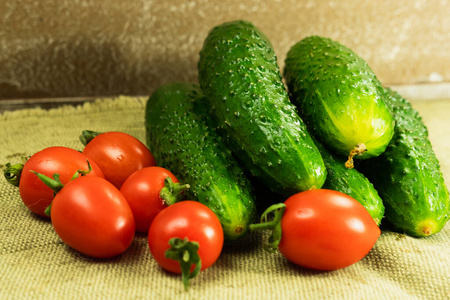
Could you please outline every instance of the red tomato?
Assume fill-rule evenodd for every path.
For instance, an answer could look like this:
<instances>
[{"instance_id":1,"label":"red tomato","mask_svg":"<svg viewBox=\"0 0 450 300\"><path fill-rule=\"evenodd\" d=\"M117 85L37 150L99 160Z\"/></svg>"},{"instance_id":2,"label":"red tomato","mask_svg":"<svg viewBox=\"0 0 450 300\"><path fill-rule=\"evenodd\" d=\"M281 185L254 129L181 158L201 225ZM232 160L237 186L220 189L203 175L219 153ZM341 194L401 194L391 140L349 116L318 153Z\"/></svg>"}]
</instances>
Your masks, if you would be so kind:
<instances>
[{"instance_id":1,"label":"red tomato","mask_svg":"<svg viewBox=\"0 0 450 300\"><path fill-rule=\"evenodd\" d=\"M170 177L175 184L179 182L175 175L166 169L161 167L154 166L140 169L129 176L122 186L120 190L125 197L132 210L136 224L136 231L146 233L148 232L151 223L157 214L167 206L164 202L160 195L161 188L164 188L164 182L167 177Z\"/></svg>"},{"instance_id":2,"label":"red tomato","mask_svg":"<svg viewBox=\"0 0 450 300\"><path fill-rule=\"evenodd\" d=\"M105 179L97 177L87 177L83 176L75 179L66 184L56 195L53 201L51 209L51 218L54 229L60 238L68 245L74 249L88 256L98 258L107 258L116 256L124 252L130 245L134 237L135 229L135 225L132 212L128 204L123 196L118 189Z\"/></svg>"},{"instance_id":3,"label":"red tomato","mask_svg":"<svg viewBox=\"0 0 450 300\"><path fill-rule=\"evenodd\" d=\"M60 181L64 184L70 181L77 170L88 170L87 156L73 149L65 147L49 147L36 153L27 160L22 170L19 185L19 193L24 204L33 212L44 217L48 217L45 213L45 209L50 205L54 197L54 193L52 189L45 185L36 175L29 171L34 171L42 174L51 177L56 173L60 175ZM104 177L102 172L94 161L89 161L92 169L86 176L93 176Z\"/></svg>"},{"instance_id":4,"label":"red tomato","mask_svg":"<svg viewBox=\"0 0 450 300\"><path fill-rule=\"evenodd\" d=\"M380 230L365 208L357 201L348 195L335 191L323 189L302 192L289 197L285 202L286 208L281 223L282 235L279 246L280 251L286 259L298 265L312 269L325 270L333 270L343 268L360 261L372 248L380 235Z\"/></svg>"},{"instance_id":5,"label":"red tomato","mask_svg":"<svg viewBox=\"0 0 450 300\"><path fill-rule=\"evenodd\" d=\"M189 241L193 241L199 243L198 254L201 260L201 270L208 268L217 260L222 250L224 239L223 231L220 223L217 217L207 206L195 201L181 201L169 206L163 210L156 216L151 225L148 234L148 242L151 253L159 265L166 270L175 273L181 274L179 262L165 257L165 253L169 248L169 240L177 237L181 239L187 238Z\"/></svg>"},{"instance_id":6,"label":"red tomato","mask_svg":"<svg viewBox=\"0 0 450 300\"><path fill-rule=\"evenodd\" d=\"M88 142L83 151L91 160L95 161L103 172L106 179L115 185L119 189L125 180L134 172L142 168L157 165L154 157L150 151L144 144L134 137L128 134L121 132L106 132L98 135Z\"/></svg>"}]
</instances>

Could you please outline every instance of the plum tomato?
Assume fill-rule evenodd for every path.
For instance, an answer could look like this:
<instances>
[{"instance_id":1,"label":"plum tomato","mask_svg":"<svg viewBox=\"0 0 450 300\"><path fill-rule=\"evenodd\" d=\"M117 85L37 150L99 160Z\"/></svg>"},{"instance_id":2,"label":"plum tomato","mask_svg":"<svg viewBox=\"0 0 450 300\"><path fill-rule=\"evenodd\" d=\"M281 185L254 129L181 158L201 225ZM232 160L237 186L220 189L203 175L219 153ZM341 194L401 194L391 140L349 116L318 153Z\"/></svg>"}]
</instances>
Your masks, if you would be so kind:
<instances>
[{"instance_id":1,"label":"plum tomato","mask_svg":"<svg viewBox=\"0 0 450 300\"><path fill-rule=\"evenodd\" d=\"M88 161L88 157L78 151L71 148L59 146L55 146L46 148L32 155L25 163L17 175L20 176L18 184L20 196L23 202L29 210L43 217L48 217L45 213L46 208L50 205L54 197L54 193L52 189L45 185L31 170L49 177L56 173L60 176L59 180L64 184L70 181L78 170L88 171L91 164L91 171L85 175L90 176L104 177L102 172L94 161Z\"/></svg>"},{"instance_id":2,"label":"plum tomato","mask_svg":"<svg viewBox=\"0 0 450 300\"><path fill-rule=\"evenodd\" d=\"M115 185L119 189L127 178L136 171L142 168L150 166L155 166L156 162L153 155L147 147L140 141L136 138L126 133L113 131L96 134L92 139L87 140L83 153L88 156L91 160L95 161L102 171L106 179Z\"/></svg>"},{"instance_id":3,"label":"plum tomato","mask_svg":"<svg viewBox=\"0 0 450 300\"><path fill-rule=\"evenodd\" d=\"M138 170L128 177L123 184L120 190L125 197L132 210L136 224L136 232L147 233L151 223L158 213L170 204L176 202L181 199L181 194L189 185L180 185L178 180L173 173L164 168L156 166L151 166Z\"/></svg>"},{"instance_id":4,"label":"plum tomato","mask_svg":"<svg viewBox=\"0 0 450 300\"><path fill-rule=\"evenodd\" d=\"M275 242L272 247L276 245L283 256L293 263L307 268L319 270L335 270L349 266L359 261L366 256L373 247L380 236L380 230L368 212L358 201L347 195L338 191L323 189L318 189L298 193L291 196L282 204L272 206L267 209L263 216L277 208L281 222L273 228L279 226L273 233L282 235L278 238L272 235L269 241ZM265 223L263 223L250 226L253 230Z\"/></svg>"},{"instance_id":5,"label":"plum tomato","mask_svg":"<svg viewBox=\"0 0 450 300\"><path fill-rule=\"evenodd\" d=\"M108 258L116 256L124 252L132 243L135 233L135 225L132 212L125 198L115 186L103 178L82 176L75 179L66 184L56 195L53 201L51 209L51 220L55 231L62 240L70 247L88 256L96 258Z\"/></svg>"},{"instance_id":6,"label":"plum tomato","mask_svg":"<svg viewBox=\"0 0 450 300\"><path fill-rule=\"evenodd\" d=\"M169 206L160 212L154 219L150 227L148 234L148 241L150 252L158 264L164 269L170 272L182 274L183 281L186 288L187 288L188 279L196 275L200 270L204 270L214 264L220 255L223 247L224 239L223 229L216 215L206 206L196 201L186 200ZM193 271L190 275L188 271Z\"/></svg>"}]
</instances>

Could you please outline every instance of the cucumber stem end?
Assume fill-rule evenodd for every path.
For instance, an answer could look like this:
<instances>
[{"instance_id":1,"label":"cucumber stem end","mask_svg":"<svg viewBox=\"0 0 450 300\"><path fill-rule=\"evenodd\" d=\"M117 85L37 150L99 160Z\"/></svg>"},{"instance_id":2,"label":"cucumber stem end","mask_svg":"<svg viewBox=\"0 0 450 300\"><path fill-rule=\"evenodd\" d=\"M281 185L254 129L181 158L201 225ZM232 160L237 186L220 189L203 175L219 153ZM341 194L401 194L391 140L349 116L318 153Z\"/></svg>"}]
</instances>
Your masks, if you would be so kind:
<instances>
[{"instance_id":1,"label":"cucumber stem end","mask_svg":"<svg viewBox=\"0 0 450 300\"><path fill-rule=\"evenodd\" d=\"M355 156L362 155L365 151L366 153L367 149L364 143L359 143L351 150L349 154L348 159L345 163L345 167L350 169L354 168L354 162L353 157Z\"/></svg>"}]
</instances>

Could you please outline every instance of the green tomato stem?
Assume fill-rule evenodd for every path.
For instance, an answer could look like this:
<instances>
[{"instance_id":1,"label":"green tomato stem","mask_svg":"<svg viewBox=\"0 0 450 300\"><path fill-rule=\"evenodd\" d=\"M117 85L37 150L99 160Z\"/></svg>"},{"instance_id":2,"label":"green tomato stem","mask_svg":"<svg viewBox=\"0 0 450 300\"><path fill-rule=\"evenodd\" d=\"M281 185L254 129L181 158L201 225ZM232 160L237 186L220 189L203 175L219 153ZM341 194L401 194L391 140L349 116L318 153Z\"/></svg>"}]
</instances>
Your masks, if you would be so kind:
<instances>
[{"instance_id":1,"label":"green tomato stem","mask_svg":"<svg viewBox=\"0 0 450 300\"><path fill-rule=\"evenodd\" d=\"M52 203L50 203L47 207L44 212L46 216L47 215L49 218L51 215L51 211Z\"/></svg>"},{"instance_id":2,"label":"green tomato stem","mask_svg":"<svg viewBox=\"0 0 450 300\"><path fill-rule=\"evenodd\" d=\"M80 169L75 172L71 179L71 180L75 179L80 176L85 176L92 171L92 167L88 159L86 159L88 166L88 170L82 170Z\"/></svg>"},{"instance_id":3,"label":"green tomato stem","mask_svg":"<svg viewBox=\"0 0 450 300\"><path fill-rule=\"evenodd\" d=\"M269 237L267 244L264 245L264 249L267 251L272 252L276 251L280 242L282 235L281 221L285 211L286 207L284 203L279 203L272 205L264 211L261 217L261 222L256 224L252 224L249 226L250 230L272 230L271 234ZM270 221L269 219L269 215L271 215Z\"/></svg>"},{"instance_id":4,"label":"green tomato stem","mask_svg":"<svg viewBox=\"0 0 450 300\"><path fill-rule=\"evenodd\" d=\"M161 189L160 193L160 197L163 199L164 203L170 206L171 205L182 200L183 197L182 193L190 188L190 184L186 184L174 183L170 177L166 177L164 181L164 187Z\"/></svg>"},{"instance_id":5,"label":"green tomato stem","mask_svg":"<svg viewBox=\"0 0 450 300\"><path fill-rule=\"evenodd\" d=\"M199 244L193 241L189 241L187 238L183 239L179 238L172 238L169 242L170 247L165 253L165 257L171 259L175 260L179 262L182 273L182 280L186 291L188 290L189 280L197 276L201 269L201 260L198 254ZM195 265L195 268L191 271L192 265Z\"/></svg>"},{"instance_id":6,"label":"green tomato stem","mask_svg":"<svg viewBox=\"0 0 450 300\"><path fill-rule=\"evenodd\" d=\"M25 165L21 163L19 164L12 165L8 162L4 171L4 176L7 181L8 182L13 185L17 187L19 186L21 174L24 166Z\"/></svg>"},{"instance_id":7,"label":"green tomato stem","mask_svg":"<svg viewBox=\"0 0 450 300\"><path fill-rule=\"evenodd\" d=\"M102 133L103 132L99 132L88 130L83 130L81 135L79 137L80 140L83 144L85 146L93 139L98 135Z\"/></svg>"}]
</instances>

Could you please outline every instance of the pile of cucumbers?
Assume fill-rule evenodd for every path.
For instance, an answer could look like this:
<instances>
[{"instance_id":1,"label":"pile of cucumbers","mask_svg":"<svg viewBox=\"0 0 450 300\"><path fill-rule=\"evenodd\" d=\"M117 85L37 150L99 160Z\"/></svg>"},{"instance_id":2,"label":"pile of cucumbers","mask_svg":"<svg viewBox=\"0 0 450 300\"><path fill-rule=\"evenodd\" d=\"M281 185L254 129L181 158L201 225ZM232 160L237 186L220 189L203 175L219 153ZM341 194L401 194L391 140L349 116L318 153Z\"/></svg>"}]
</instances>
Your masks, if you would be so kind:
<instances>
[{"instance_id":1,"label":"pile of cucumbers","mask_svg":"<svg viewBox=\"0 0 450 300\"><path fill-rule=\"evenodd\" d=\"M227 241L235 240L245 235L258 215L254 193L255 184L263 185L282 198L307 190L324 188L341 191L358 200L368 211L378 225L385 221L398 231L416 237L428 236L441 230L450 217L449 195L436 157L428 138L427 130L420 117L407 100L382 85L366 62L351 50L335 41L317 36L308 37L295 44L287 54L283 76L279 68L276 55L269 39L250 22L240 20L224 23L213 28L205 39L198 63L198 83L178 82L166 84L158 88L147 101L145 116L147 143L158 164L172 171L181 181L189 183L191 187L187 196L197 200L211 208L221 221Z\"/></svg>"}]
</instances>

